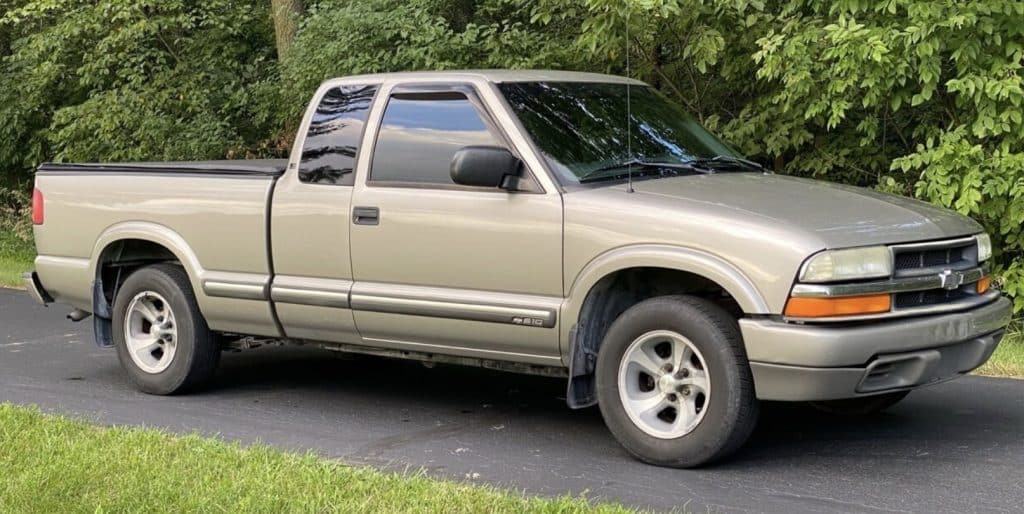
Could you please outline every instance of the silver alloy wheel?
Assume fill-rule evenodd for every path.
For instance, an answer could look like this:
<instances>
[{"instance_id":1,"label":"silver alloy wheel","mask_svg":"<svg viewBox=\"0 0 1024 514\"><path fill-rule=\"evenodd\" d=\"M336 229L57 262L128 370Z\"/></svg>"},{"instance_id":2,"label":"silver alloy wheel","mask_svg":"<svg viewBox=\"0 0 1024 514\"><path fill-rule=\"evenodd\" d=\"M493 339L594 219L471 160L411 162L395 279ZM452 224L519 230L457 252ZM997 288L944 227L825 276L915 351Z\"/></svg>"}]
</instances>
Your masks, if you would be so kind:
<instances>
[{"instance_id":1,"label":"silver alloy wheel","mask_svg":"<svg viewBox=\"0 0 1024 514\"><path fill-rule=\"evenodd\" d=\"M150 291L145 291L136 295L128 305L126 314L124 331L127 350L133 362L143 371L150 374L157 374L167 369L173 361L177 345L177 330L173 313L167 301L160 294Z\"/></svg>"},{"instance_id":2,"label":"silver alloy wheel","mask_svg":"<svg viewBox=\"0 0 1024 514\"><path fill-rule=\"evenodd\" d=\"M710 401L711 385L706 363L701 353L690 340L678 333L666 330L658 330L645 333L629 345L620 362L618 374L618 386L620 399L627 414L637 428L649 435L661 439L672 439L684 436L694 430L703 419Z\"/></svg>"}]
</instances>

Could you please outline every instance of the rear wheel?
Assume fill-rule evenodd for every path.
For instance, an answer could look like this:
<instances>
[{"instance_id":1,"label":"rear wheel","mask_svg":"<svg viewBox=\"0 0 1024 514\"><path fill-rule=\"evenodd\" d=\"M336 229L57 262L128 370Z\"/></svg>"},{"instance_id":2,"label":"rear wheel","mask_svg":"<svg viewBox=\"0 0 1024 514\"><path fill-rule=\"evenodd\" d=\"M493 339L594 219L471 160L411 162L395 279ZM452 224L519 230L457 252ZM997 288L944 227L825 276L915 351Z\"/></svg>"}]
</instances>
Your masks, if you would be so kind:
<instances>
[{"instance_id":1,"label":"rear wheel","mask_svg":"<svg viewBox=\"0 0 1024 514\"><path fill-rule=\"evenodd\" d=\"M219 361L220 349L216 339L199 310L187 275L179 265L158 264L139 269L130 275L118 290L113 313L113 338L121 365L140 390L149 394L168 395L202 387L211 379Z\"/></svg>"},{"instance_id":2,"label":"rear wheel","mask_svg":"<svg viewBox=\"0 0 1024 514\"><path fill-rule=\"evenodd\" d=\"M895 392L857 398L815 402L810 403L815 409L832 414L851 416L866 416L878 414L891 407L906 397L910 391Z\"/></svg>"},{"instance_id":3,"label":"rear wheel","mask_svg":"<svg viewBox=\"0 0 1024 514\"><path fill-rule=\"evenodd\" d=\"M724 457L736 450L748 439L756 422L758 407L751 374L736 321L720 307L706 300L688 296L665 296L644 301L627 310L610 327L599 353L597 369L597 391L600 409L607 425L617 439L632 455L648 463L676 467L695 467Z\"/></svg>"}]
</instances>

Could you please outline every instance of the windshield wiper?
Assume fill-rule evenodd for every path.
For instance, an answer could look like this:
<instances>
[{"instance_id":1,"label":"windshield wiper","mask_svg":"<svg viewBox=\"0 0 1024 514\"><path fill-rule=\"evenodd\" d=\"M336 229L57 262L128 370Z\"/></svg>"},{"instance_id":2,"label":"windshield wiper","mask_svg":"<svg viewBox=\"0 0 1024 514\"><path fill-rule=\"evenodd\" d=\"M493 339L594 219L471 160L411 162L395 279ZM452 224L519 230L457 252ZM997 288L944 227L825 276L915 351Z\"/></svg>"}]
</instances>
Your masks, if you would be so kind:
<instances>
[{"instance_id":1,"label":"windshield wiper","mask_svg":"<svg viewBox=\"0 0 1024 514\"><path fill-rule=\"evenodd\" d=\"M619 176L618 174L604 175L599 174L608 171L626 169L632 167L641 168L638 172L638 176L643 176L652 170L663 170L667 169L676 170L683 170L700 173L714 173L714 169L698 164L693 161L678 163L644 161L639 159L633 158L600 167L590 171L578 178L580 183L609 179L613 179Z\"/></svg>"},{"instance_id":2,"label":"windshield wiper","mask_svg":"<svg viewBox=\"0 0 1024 514\"><path fill-rule=\"evenodd\" d=\"M753 161L738 157L722 155L718 155L713 157L692 159L684 162L690 165L707 169L734 169L738 168L755 171L766 171L763 166Z\"/></svg>"}]
</instances>

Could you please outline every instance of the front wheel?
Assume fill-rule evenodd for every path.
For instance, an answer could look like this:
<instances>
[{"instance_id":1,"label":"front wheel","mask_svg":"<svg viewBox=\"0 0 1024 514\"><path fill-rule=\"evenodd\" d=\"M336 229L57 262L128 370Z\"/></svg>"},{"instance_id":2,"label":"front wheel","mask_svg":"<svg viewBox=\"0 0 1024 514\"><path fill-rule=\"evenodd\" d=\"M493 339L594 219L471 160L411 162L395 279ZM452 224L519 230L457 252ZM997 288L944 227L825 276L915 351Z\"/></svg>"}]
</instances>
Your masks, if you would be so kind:
<instances>
[{"instance_id":1,"label":"front wheel","mask_svg":"<svg viewBox=\"0 0 1024 514\"><path fill-rule=\"evenodd\" d=\"M737 323L724 309L706 300L690 296L667 296L646 300L627 310L610 327L599 352L596 378L599 405L606 424L623 447L638 459L652 464L675 467L696 467L722 458L738 449L749 437L756 423L758 408L752 377Z\"/></svg>"},{"instance_id":2,"label":"front wheel","mask_svg":"<svg viewBox=\"0 0 1024 514\"><path fill-rule=\"evenodd\" d=\"M202 387L211 379L219 361L220 351L217 341L199 310L188 276L180 266L169 264L158 264L139 269L131 274L118 289L113 315L113 340L122 366L139 389L149 394L168 395Z\"/></svg>"}]
</instances>

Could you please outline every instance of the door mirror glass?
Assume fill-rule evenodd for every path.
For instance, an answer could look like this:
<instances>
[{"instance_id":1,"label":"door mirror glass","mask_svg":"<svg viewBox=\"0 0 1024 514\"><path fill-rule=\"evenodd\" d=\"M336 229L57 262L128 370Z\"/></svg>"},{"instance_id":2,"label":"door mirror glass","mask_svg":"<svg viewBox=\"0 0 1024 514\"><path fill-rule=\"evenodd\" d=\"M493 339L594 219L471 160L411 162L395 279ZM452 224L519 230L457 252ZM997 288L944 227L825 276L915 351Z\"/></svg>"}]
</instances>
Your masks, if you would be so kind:
<instances>
[{"instance_id":1,"label":"door mirror glass","mask_svg":"<svg viewBox=\"0 0 1024 514\"><path fill-rule=\"evenodd\" d=\"M494 146L466 146L457 151L453 157L450 170L451 178L456 184L467 186L495 188L513 189L521 172L521 161L505 148Z\"/></svg>"}]
</instances>

